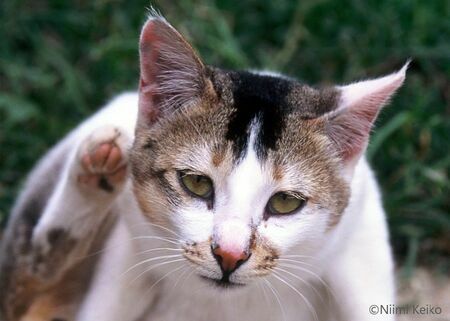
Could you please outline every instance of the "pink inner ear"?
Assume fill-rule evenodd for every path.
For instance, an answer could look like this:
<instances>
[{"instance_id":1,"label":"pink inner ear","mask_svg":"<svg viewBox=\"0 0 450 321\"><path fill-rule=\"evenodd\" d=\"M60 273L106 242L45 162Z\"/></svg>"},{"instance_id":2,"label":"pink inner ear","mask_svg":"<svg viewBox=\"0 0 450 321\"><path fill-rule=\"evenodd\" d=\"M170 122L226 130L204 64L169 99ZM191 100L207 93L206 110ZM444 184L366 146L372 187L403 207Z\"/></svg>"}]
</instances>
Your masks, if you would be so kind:
<instances>
[{"instance_id":1,"label":"pink inner ear","mask_svg":"<svg viewBox=\"0 0 450 321\"><path fill-rule=\"evenodd\" d=\"M358 112L358 110L348 110L336 115L336 116L331 119L328 125L328 135L335 144L342 159L346 162L351 161L353 158L358 157L365 148L367 144L369 133L372 126L372 122L376 115L376 112Z\"/></svg>"},{"instance_id":2,"label":"pink inner ear","mask_svg":"<svg viewBox=\"0 0 450 321\"><path fill-rule=\"evenodd\" d=\"M155 76L157 72L157 62L159 54L159 47L161 47L161 37L158 36L157 31L157 24L162 22L155 20L150 20L144 27L141 34L140 43L140 53L141 81L141 85L145 86L149 84L155 82Z\"/></svg>"},{"instance_id":3,"label":"pink inner ear","mask_svg":"<svg viewBox=\"0 0 450 321\"><path fill-rule=\"evenodd\" d=\"M140 39L140 58L139 119L139 124L152 124L167 111L175 109L200 96L203 83L203 65L192 48L176 30L161 17L157 17L149 20L143 28Z\"/></svg>"},{"instance_id":4,"label":"pink inner ear","mask_svg":"<svg viewBox=\"0 0 450 321\"><path fill-rule=\"evenodd\" d=\"M373 80L364 81L341 87L341 101L338 110L334 113L328 116L328 122L327 131L330 138L336 146L341 157L346 164L352 164L359 158L366 148L371 128L380 110L389 100L395 92L403 83L407 66L406 64L400 71L391 75Z\"/></svg>"},{"instance_id":5,"label":"pink inner ear","mask_svg":"<svg viewBox=\"0 0 450 321\"><path fill-rule=\"evenodd\" d=\"M140 76L139 90L140 94L139 102L141 115L152 124L159 117L160 111L156 108L154 108L155 104L155 98L158 93L158 85L156 80L156 76L158 72L157 60L158 61L160 43L161 39L157 34L157 24L162 22L156 20L151 20L145 25L141 35L140 44L140 67L141 71Z\"/></svg>"}]
</instances>

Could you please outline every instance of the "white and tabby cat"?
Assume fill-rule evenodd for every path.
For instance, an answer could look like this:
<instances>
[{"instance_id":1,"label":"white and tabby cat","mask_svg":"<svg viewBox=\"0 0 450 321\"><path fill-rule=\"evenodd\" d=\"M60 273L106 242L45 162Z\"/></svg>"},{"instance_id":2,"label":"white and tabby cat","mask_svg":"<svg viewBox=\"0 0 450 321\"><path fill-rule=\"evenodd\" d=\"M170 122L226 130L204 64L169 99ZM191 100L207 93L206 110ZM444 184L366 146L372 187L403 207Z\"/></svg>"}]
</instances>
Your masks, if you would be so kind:
<instances>
[{"instance_id":1,"label":"white and tabby cat","mask_svg":"<svg viewBox=\"0 0 450 321\"><path fill-rule=\"evenodd\" d=\"M160 16L154 15L145 23L140 40L140 92L121 95L71 133L46 155L33 171L13 210L2 248L0 280L1 308L7 320L45 321L58 320L100 321L169 320L340 320L344 321L393 320L393 316L374 316L369 313L369 305L394 303L393 265L384 215L377 186L364 155L371 127L380 109L403 83L406 69L381 78L323 89L315 89L286 77L268 73L224 70L205 65L179 33Z\"/></svg>"}]
</instances>

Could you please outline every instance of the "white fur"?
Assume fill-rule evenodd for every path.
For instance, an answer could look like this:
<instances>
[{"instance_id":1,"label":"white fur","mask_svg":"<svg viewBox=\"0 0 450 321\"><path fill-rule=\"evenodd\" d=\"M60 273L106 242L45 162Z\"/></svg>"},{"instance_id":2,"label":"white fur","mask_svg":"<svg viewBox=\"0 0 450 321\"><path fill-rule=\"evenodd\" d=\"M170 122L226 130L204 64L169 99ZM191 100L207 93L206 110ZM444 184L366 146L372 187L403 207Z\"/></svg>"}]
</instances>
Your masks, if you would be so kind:
<instances>
[{"instance_id":1,"label":"white fur","mask_svg":"<svg viewBox=\"0 0 450 321\"><path fill-rule=\"evenodd\" d=\"M256 156L256 152L253 148L256 128L253 128L249 141L245 157L237 167L233 171L229 177L225 178L225 188L218 191L219 197L227 200L219 203L226 203L217 209L214 221L215 226L213 238L221 248L225 248L233 252L244 252L248 246L251 235L251 226L256 226L261 220L261 216L256 213L263 213L265 204L261 203L260 200L269 197L271 191L267 189L267 185L265 181L265 176L261 165Z\"/></svg>"},{"instance_id":2,"label":"white fur","mask_svg":"<svg viewBox=\"0 0 450 321\"><path fill-rule=\"evenodd\" d=\"M367 99L367 97L375 96L381 91L387 87L392 86L392 84L398 83L398 85L393 91L399 87L403 83L410 61L408 61L399 71L386 76L370 80L366 80L354 83L344 86L338 87L342 92L341 100L339 109L344 109L355 104L363 99ZM379 97L379 99L383 98L384 100L390 97L385 95L384 97Z\"/></svg>"},{"instance_id":3,"label":"white fur","mask_svg":"<svg viewBox=\"0 0 450 321\"><path fill-rule=\"evenodd\" d=\"M103 252L91 285L78 314L77 321L133 321L144 314L143 320L287 320L315 320L314 308L320 320L360 321L369 320L394 320L391 316L371 316L368 311L370 304L391 304L394 300L393 267L384 215L378 190L370 169L363 158L357 164L351 184L352 196L342 220L337 227L327 232L326 212L307 210L299 215L269 219L265 224L261 223L263 211L269 197L281 188L273 180L256 156L251 136L249 147L243 160L230 176L220 184L217 203L219 207L213 216L204 204L197 204L180 212L174 222L179 235L171 237L181 240L202 242L212 235L222 244L237 249L246 248L251 227L257 227L259 233L287 253L314 257L314 259L303 258L305 270L290 270L298 276L289 278L290 288L274 275L265 281L255 282L235 291L219 291L205 285L193 272L211 276L218 275L220 270L213 260L206 269L194 272L185 261L164 264L148 273L143 273L159 260L139 265L143 257L136 254L141 251L162 247L168 248L174 246L160 239L144 238L161 235L161 229L147 225L138 207L129 183L113 204L108 205L119 217ZM132 139L137 115L137 94L126 94L119 97L75 130L63 143L75 146L96 128L109 124L121 127ZM64 225L67 217L57 218L50 209L65 208L65 204L80 202L62 179L47 211L39 224L37 234L56 225ZM243 276L246 272L245 263L232 276L232 281L245 282ZM73 221L70 230L81 230L85 227ZM178 252L164 251L157 254L168 256ZM306 286L301 280L310 280L315 287ZM151 303L157 296L157 308L153 311ZM328 304L330 297L337 302Z\"/></svg>"}]
</instances>

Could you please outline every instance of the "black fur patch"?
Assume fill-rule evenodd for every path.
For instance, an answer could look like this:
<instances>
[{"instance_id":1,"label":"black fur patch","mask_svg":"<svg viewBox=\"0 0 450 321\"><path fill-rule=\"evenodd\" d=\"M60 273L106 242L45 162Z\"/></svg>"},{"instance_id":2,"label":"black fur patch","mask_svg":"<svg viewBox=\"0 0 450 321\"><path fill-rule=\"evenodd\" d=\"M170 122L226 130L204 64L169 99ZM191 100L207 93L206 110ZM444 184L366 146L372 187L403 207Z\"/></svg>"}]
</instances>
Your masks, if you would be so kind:
<instances>
[{"instance_id":1,"label":"black fur patch","mask_svg":"<svg viewBox=\"0 0 450 321\"><path fill-rule=\"evenodd\" d=\"M112 193L114 191L114 187L113 187L105 176L101 176L100 180L98 182L98 187L103 190L109 193Z\"/></svg>"},{"instance_id":2,"label":"black fur patch","mask_svg":"<svg viewBox=\"0 0 450 321\"><path fill-rule=\"evenodd\" d=\"M229 75L232 81L233 86L232 91L235 110L231 117L226 134L226 139L232 141L234 152L237 158L241 158L246 149L249 136L250 125L256 120L259 126L259 132L256 139L256 150L259 157L265 157L267 153L268 149L275 149L277 140L278 140L283 130L285 117L292 109L287 102L287 97L291 90L293 81L277 77L259 75L248 72L230 72Z\"/></svg>"},{"instance_id":3,"label":"black fur patch","mask_svg":"<svg viewBox=\"0 0 450 321\"><path fill-rule=\"evenodd\" d=\"M54 228L48 232L47 237L48 242L53 246L55 246L65 238L66 231L64 229L60 228Z\"/></svg>"}]
</instances>

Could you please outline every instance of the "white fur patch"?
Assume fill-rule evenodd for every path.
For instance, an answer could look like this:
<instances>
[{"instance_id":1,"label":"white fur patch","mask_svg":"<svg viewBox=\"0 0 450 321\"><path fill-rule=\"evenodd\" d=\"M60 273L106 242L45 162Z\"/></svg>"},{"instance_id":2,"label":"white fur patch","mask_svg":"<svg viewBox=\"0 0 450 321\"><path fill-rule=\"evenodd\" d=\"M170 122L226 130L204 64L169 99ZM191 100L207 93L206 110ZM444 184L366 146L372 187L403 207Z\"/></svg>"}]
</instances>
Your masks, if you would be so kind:
<instances>
[{"instance_id":1,"label":"white fur patch","mask_svg":"<svg viewBox=\"0 0 450 321\"><path fill-rule=\"evenodd\" d=\"M251 236L251 226L257 224L261 221L264 210L266 200L270 197L271 191L268 187L266 176L270 173L265 173L261 163L256 154L254 147L257 128L253 126L249 140L248 147L244 158L233 171L227 181L225 193L227 200L226 205L218 210L214 222L215 225L214 238L220 247L227 246L233 251L239 249L242 251L246 250Z\"/></svg>"}]
</instances>

